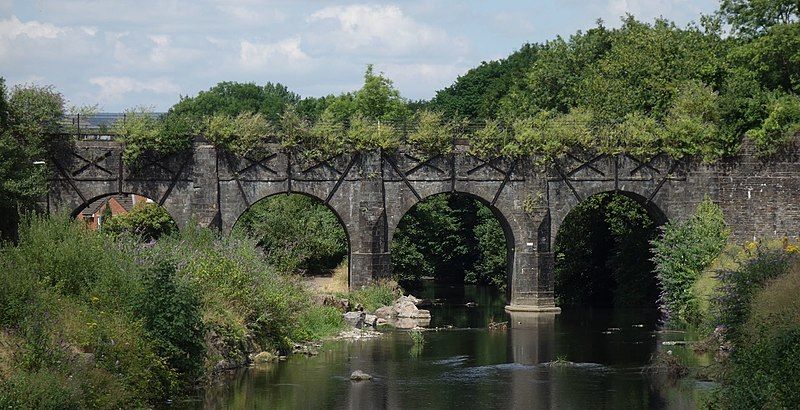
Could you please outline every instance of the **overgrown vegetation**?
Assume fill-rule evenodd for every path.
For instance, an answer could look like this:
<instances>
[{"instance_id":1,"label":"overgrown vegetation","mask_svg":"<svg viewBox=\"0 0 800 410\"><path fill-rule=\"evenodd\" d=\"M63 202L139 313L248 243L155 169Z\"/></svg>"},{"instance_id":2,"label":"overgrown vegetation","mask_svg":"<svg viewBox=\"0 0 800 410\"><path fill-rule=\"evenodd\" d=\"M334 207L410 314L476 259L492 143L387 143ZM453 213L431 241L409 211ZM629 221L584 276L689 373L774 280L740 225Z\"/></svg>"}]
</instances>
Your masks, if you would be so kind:
<instances>
[{"instance_id":1,"label":"overgrown vegetation","mask_svg":"<svg viewBox=\"0 0 800 410\"><path fill-rule=\"evenodd\" d=\"M0 276L0 322L4 353L0 357L0 405L17 407L37 402L44 407L133 407L156 403L178 395L217 368L245 363L247 353L263 350L288 350L293 342L322 337L343 327L341 315L333 309L314 305L306 292L292 275L280 274L264 263L252 240L240 238L221 239L208 230L190 229L164 237L149 246L126 234L111 236L86 229L81 223L64 217L30 217L22 227L18 245L1 248L0 270L15 273Z\"/></svg>"},{"instance_id":2,"label":"overgrown vegetation","mask_svg":"<svg viewBox=\"0 0 800 410\"><path fill-rule=\"evenodd\" d=\"M345 231L335 214L325 205L313 198L298 194L269 197L254 204L249 210L245 212L237 223L235 229L256 239L270 264L280 271L290 273L300 271L318 272L335 268L348 254L348 240Z\"/></svg>"},{"instance_id":3,"label":"overgrown vegetation","mask_svg":"<svg viewBox=\"0 0 800 410\"><path fill-rule=\"evenodd\" d=\"M729 347L728 356L723 356L719 378L722 384L715 398L718 405L723 408L751 408L755 407L790 408L800 402L800 387L797 376L797 370L800 365L800 304L797 300L797 295L800 290L800 260L796 244L784 242L782 246L770 247L759 245L749 246L743 250L745 258L737 268L722 271L719 277L718 299L714 302L716 322L725 346Z\"/></svg>"},{"instance_id":4,"label":"overgrown vegetation","mask_svg":"<svg viewBox=\"0 0 800 410\"><path fill-rule=\"evenodd\" d=\"M663 234L658 238L652 241L655 267L661 290L660 303L668 324L675 327L698 326L703 323L703 314L699 308L701 299L695 290L695 284L701 276L703 272L722 251L727 241L729 234L721 209L708 198L698 205L694 214L684 223L669 223L664 227Z\"/></svg>"},{"instance_id":5,"label":"overgrown vegetation","mask_svg":"<svg viewBox=\"0 0 800 410\"><path fill-rule=\"evenodd\" d=\"M800 130L800 103L797 96L800 76L800 30L795 5L753 6L750 1L725 2L717 16L704 16L698 24L679 27L663 18L647 24L627 15L619 28L609 29L600 22L592 29L539 44L527 44L505 59L481 64L441 91L431 101L411 103L403 98L389 79L367 67L362 88L342 95L303 99L279 84L256 85L224 82L194 97L185 97L160 120L142 129L139 115L131 125L119 128L129 146L126 158L133 158L145 151L170 152L180 149L183 138L166 138L169 131L183 136L188 125L221 147L240 154L249 153L270 140L318 159L346 152L380 149L393 152L404 141L429 156L450 153L454 139L467 138L474 154L481 156L539 156L544 162L576 150L613 154L625 153L646 159L664 151L675 158L695 157L709 163L737 153L744 135L753 141L758 155L767 157L783 151ZM734 26L733 36L726 36L721 29L726 21Z\"/></svg>"},{"instance_id":6,"label":"overgrown vegetation","mask_svg":"<svg viewBox=\"0 0 800 410\"><path fill-rule=\"evenodd\" d=\"M504 289L506 285L507 250L505 237L500 223L489 208L476 199L461 195L439 194L417 204L402 218L392 240L391 249L392 269L396 280L405 287L415 287L423 278L432 277L441 281L490 284Z\"/></svg>"},{"instance_id":7,"label":"overgrown vegetation","mask_svg":"<svg viewBox=\"0 0 800 410\"><path fill-rule=\"evenodd\" d=\"M149 202L141 202L134 205L132 209L126 213L115 215L105 219L101 229L105 232L117 235L125 233L139 237L146 241L157 239L163 235L169 235L173 233L177 230L177 226L168 212L162 207L155 203Z\"/></svg>"},{"instance_id":8,"label":"overgrown vegetation","mask_svg":"<svg viewBox=\"0 0 800 410\"><path fill-rule=\"evenodd\" d=\"M604 193L593 196L582 202L567 215L557 233L554 249L556 258L554 286L558 306L566 307L655 307L658 291L656 279L653 274L653 263L646 258L650 253L649 241L657 235L657 223L638 202L626 196Z\"/></svg>"}]
</instances>

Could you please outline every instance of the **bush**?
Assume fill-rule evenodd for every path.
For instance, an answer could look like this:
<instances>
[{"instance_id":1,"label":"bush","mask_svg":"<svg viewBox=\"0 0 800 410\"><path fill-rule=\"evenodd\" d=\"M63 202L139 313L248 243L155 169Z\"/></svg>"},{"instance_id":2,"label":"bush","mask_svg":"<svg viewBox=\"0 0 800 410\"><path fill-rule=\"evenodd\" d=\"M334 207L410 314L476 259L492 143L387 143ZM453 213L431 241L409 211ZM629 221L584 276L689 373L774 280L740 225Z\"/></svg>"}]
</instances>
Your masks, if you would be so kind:
<instances>
[{"instance_id":1,"label":"bush","mask_svg":"<svg viewBox=\"0 0 800 410\"><path fill-rule=\"evenodd\" d=\"M205 136L216 145L239 155L251 155L262 149L268 137L275 133L273 126L259 113L251 113L245 112L234 116L218 113L205 118L203 123Z\"/></svg>"},{"instance_id":2,"label":"bush","mask_svg":"<svg viewBox=\"0 0 800 410\"><path fill-rule=\"evenodd\" d=\"M102 226L103 231L109 233L117 235L127 233L138 237L145 241L157 239L163 235L167 235L171 234L177 230L177 226L168 212L162 207L155 203L145 202L139 202L129 212L122 214L115 215L105 220Z\"/></svg>"},{"instance_id":3,"label":"bush","mask_svg":"<svg viewBox=\"0 0 800 410\"><path fill-rule=\"evenodd\" d=\"M269 263L281 272L294 273L299 270L317 271L335 268L345 257L348 249L347 236L337 217L327 206L312 198L298 194L273 196L258 202L243 214L236 226L236 230L257 239L258 245L262 247Z\"/></svg>"},{"instance_id":4,"label":"bush","mask_svg":"<svg viewBox=\"0 0 800 410\"><path fill-rule=\"evenodd\" d=\"M797 298L800 288L800 263L795 252L789 252L783 249L760 253L752 260L735 273L730 273L723 277L725 298L718 301L722 309L721 322L727 326L725 336L731 340L733 348L723 374L722 385L717 398L722 406L728 408L793 408L800 402L800 379L796 376L800 365L800 303Z\"/></svg>"},{"instance_id":5,"label":"bush","mask_svg":"<svg viewBox=\"0 0 800 410\"><path fill-rule=\"evenodd\" d=\"M191 146L192 134L196 132L197 124L190 116L171 113L161 116L156 116L150 109L143 107L126 110L124 119L114 123L114 131L119 137L124 146L123 159L126 165L130 167L135 167L139 158L146 153L152 153L158 155L165 155L174 154L187 149Z\"/></svg>"},{"instance_id":6,"label":"bush","mask_svg":"<svg viewBox=\"0 0 800 410\"><path fill-rule=\"evenodd\" d=\"M766 157L776 154L788 146L800 132L800 97L795 95L783 94L772 95L767 107L767 116L763 121L760 127L749 130L745 135L755 142L756 152L759 156Z\"/></svg>"},{"instance_id":7,"label":"bush","mask_svg":"<svg viewBox=\"0 0 800 410\"><path fill-rule=\"evenodd\" d=\"M174 369L188 381L194 381L201 373L205 350L203 344L204 328L200 315L200 301L190 288L176 277L175 267L167 261L159 260L143 275L144 291L137 307L137 315L143 319L144 328L155 342L155 346L159 356L165 359L169 368Z\"/></svg>"},{"instance_id":8,"label":"bush","mask_svg":"<svg viewBox=\"0 0 800 410\"><path fill-rule=\"evenodd\" d=\"M660 237L652 241L656 273L661 287L660 303L668 324L679 327L688 325L697 326L701 324L702 317L697 296L692 291L693 286L703 272L719 254L725 245L729 234L721 209L706 197L698 206L695 212L687 221L678 224L668 223Z\"/></svg>"}]
</instances>

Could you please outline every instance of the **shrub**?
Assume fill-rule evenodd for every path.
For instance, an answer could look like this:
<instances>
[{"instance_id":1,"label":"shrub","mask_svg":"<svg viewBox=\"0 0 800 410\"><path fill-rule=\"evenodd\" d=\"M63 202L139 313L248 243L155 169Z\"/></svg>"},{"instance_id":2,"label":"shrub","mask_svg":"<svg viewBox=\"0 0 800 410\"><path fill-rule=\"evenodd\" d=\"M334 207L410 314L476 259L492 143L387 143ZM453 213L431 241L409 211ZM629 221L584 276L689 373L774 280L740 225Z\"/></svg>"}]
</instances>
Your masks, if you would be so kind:
<instances>
[{"instance_id":1,"label":"shrub","mask_svg":"<svg viewBox=\"0 0 800 410\"><path fill-rule=\"evenodd\" d=\"M113 130L119 137L124 146L123 153L123 159L126 165L135 167L139 158L147 152L159 155L167 155L177 153L189 148L191 144L191 136L196 130L197 126L190 116L175 114L167 114L163 116L156 116L151 109L143 107L126 110L124 120L114 122Z\"/></svg>"},{"instance_id":2,"label":"shrub","mask_svg":"<svg viewBox=\"0 0 800 410\"><path fill-rule=\"evenodd\" d=\"M336 334L346 327L342 314L338 309L328 306L310 306L300 312L298 319L298 326L293 333L292 339L296 341L302 341L317 340Z\"/></svg>"},{"instance_id":3,"label":"shrub","mask_svg":"<svg viewBox=\"0 0 800 410\"><path fill-rule=\"evenodd\" d=\"M687 221L678 224L668 223L660 237L652 241L655 267L661 290L660 302L665 313L668 323L675 326L700 325L701 319L697 297L691 290L703 271L723 249L729 234L721 209L706 197L698 206L695 212Z\"/></svg>"},{"instance_id":4,"label":"shrub","mask_svg":"<svg viewBox=\"0 0 800 410\"><path fill-rule=\"evenodd\" d=\"M219 113L206 117L203 124L205 136L214 144L239 155L251 155L262 149L268 137L275 132L273 127L261 113L244 112L235 116Z\"/></svg>"},{"instance_id":5,"label":"shrub","mask_svg":"<svg viewBox=\"0 0 800 410\"><path fill-rule=\"evenodd\" d=\"M139 202L129 212L116 215L104 221L102 227L103 231L117 235L124 233L131 234L140 238L145 241L157 239L163 235L167 235L171 234L177 230L177 226L168 212L162 207L155 203L145 202Z\"/></svg>"},{"instance_id":6,"label":"shrub","mask_svg":"<svg viewBox=\"0 0 800 410\"><path fill-rule=\"evenodd\" d=\"M749 130L745 135L755 142L756 152L759 156L766 157L776 154L786 147L800 132L800 97L793 95L784 94L786 95L773 95L770 100L767 106L767 116L763 121L760 127Z\"/></svg>"},{"instance_id":7,"label":"shrub","mask_svg":"<svg viewBox=\"0 0 800 410\"><path fill-rule=\"evenodd\" d=\"M416 114L416 125L412 131L408 134L408 142L411 146L425 154L431 156L442 154L447 154L452 152L454 140L458 138L457 127L452 121L447 121L441 112L422 110Z\"/></svg>"},{"instance_id":8,"label":"shrub","mask_svg":"<svg viewBox=\"0 0 800 410\"><path fill-rule=\"evenodd\" d=\"M200 310L200 302L190 288L176 277L175 267L167 261L160 260L143 275L144 292L137 308L137 313L143 320L144 328L155 342L155 346L159 356L163 357L170 368L174 368L190 382L201 375L204 351L203 341L204 327L201 321Z\"/></svg>"},{"instance_id":9,"label":"shrub","mask_svg":"<svg viewBox=\"0 0 800 410\"><path fill-rule=\"evenodd\" d=\"M722 387L717 398L726 408L791 408L800 402L800 380L797 376L797 371L800 367L800 303L797 298L800 287L800 263L796 256L781 250L760 253L735 274L729 274L722 279L733 286L723 288L727 297L719 301L723 309L722 319L728 327L725 335L731 339L733 348L722 379Z\"/></svg>"}]
</instances>

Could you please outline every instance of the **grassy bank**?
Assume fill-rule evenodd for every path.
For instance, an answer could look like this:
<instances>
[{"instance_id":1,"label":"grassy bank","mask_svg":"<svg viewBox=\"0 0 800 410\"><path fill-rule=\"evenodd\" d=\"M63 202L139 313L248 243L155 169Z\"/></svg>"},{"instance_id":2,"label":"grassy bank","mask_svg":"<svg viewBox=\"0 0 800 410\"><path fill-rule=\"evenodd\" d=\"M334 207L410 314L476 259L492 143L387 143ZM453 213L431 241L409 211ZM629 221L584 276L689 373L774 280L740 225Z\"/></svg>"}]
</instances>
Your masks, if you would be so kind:
<instances>
[{"instance_id":1,"label":"grassy bank","mask_svg":"<svg viewBox=\"0 0 800 410\"><path fill-rule=\"evenodd\" d=\"M293 343L321 338L339 331L343 325L341 315L334 308L315 305L298 277L279 273L265 263L254 242L245 238L220 238L209 230L188 229L148 244L126 234L112 236L87 230L79 223L63 217L32 217L21 227L19 244L3 246L0 256L0 336L0 407L76 408L95 407L101 408L147 406L180 396L184 391L205 381L215 370L244 364L250 351L288 351Z\"/></svg>"}]
</instances>

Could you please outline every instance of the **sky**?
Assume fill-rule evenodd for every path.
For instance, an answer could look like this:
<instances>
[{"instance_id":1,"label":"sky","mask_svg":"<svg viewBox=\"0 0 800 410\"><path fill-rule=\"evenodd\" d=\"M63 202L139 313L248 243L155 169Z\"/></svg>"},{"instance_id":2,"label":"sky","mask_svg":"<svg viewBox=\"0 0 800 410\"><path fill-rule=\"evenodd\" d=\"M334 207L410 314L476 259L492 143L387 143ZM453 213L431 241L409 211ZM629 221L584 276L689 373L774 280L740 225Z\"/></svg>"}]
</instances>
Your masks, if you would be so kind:
<instances>
[{"instance_id":1,"label":"sky","mask_svg":"<svg viewBox=\"0 0 800 410\"><path fill-rule=\"evenodd\" d=\"M593 27L600 17L608 27L620 26L620 17L628 13L648 22L660 16L685 25L717 10L718 0L616 0L494 1L404 0L389 2L211 0L0 0L0 74L10 86L23 84L52 85L74 106L98 104L102 112L118 112L141 105L162 112L178 101L181 95L193 96L221 81L280 82L302 96L321 96L359 89L367 63L393 80L403 96L410 99L428 99L480 62L503 58L526 43L542 42Z\"/></svg>"}]
</instances>

